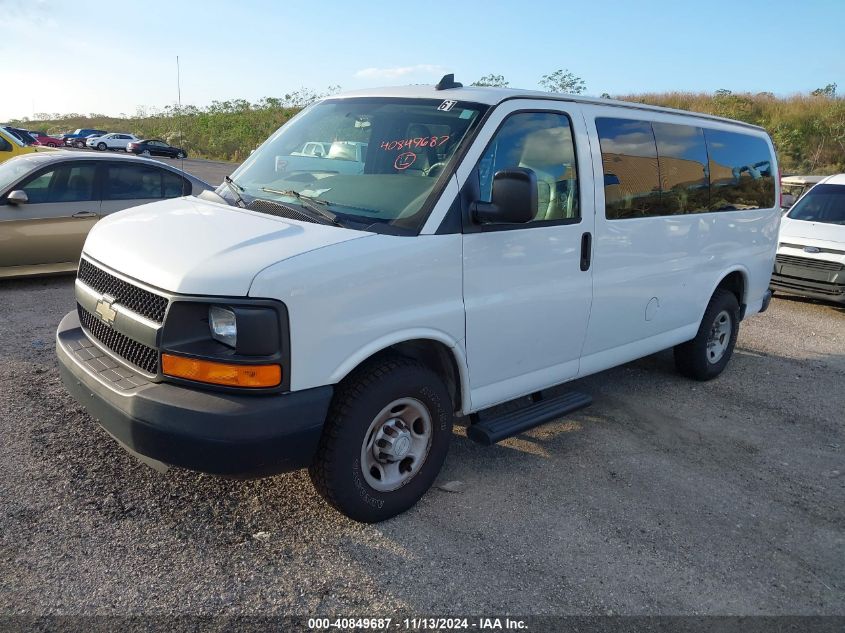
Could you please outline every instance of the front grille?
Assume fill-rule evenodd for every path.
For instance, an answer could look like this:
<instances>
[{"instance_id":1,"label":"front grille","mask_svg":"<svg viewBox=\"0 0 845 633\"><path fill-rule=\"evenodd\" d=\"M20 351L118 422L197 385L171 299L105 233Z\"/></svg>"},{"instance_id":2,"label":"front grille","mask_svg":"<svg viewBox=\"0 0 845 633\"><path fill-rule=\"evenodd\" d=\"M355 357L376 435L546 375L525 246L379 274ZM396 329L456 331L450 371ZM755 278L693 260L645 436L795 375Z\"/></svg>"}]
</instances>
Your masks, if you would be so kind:
<instances>
[{"instance_id":1,"label":"front grille","mask_svg":"<svg viewBox=\"0 0 845 633\"><path fill-rule=\"evenodd\" d=\"M786 264L804 267L816 270L820 270L837 272L845 269L845 265L836 262L779 254L776 257L776 262L780 264Z\"/></svg>"},{"instance_id":2,"label":"front grille","mask_svg":"<svg viewBox=\"0 0 845 633\"><path fill-rule=\"evenodd\" d=\"M837 255L845 255L845 250L840 250L821 247L818 247L818 253L827 253ZM779 243L779 247L791 248L799 250L803 250L805 247L805 245L783 242Z\"/></svg>"},{"instance_id":3,"label":"front grille","mask_svg":"<svg viewBox=\"0 0 845 633\"><path fill-rule=\"evenodd\" d=\"M138 287L106 272L82 258L79 265L78 278L91 288L114 298L115 302L157 323L163 322L169 299Z\"/></svg>"},{"instance_id":4,"label":"front grille","mask_svg":"<svg viewBox=\"0 0 845 633\"><path fill-rule=\"evenodd\" d=\"M99 319L77 304L78 312L81 324L91 335L106 347L125 360L150 374L156 374L158 369L158 351L135 341L112 329Z\"/></svg>"}]
</instances>

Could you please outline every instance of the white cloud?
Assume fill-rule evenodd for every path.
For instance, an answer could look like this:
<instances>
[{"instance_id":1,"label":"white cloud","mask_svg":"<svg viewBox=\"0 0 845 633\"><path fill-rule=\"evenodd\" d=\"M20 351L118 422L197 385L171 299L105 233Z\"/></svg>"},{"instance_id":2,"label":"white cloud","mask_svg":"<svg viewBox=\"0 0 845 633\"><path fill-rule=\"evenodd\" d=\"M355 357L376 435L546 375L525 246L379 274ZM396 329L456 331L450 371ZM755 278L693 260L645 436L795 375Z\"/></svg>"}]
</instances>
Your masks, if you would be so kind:
<instances>
[{"instance_id":1,"label":"white cloud","mask_svg":"<svg viewBox=\"0 0 845 633\"><path fill-rule=\"evenodd\" d=\"M416 64L418 65L395 67L384 67L386 68L371 67L362 69L356 72L354 76L358 78L364 78L371 79L375 78L394 79L410 75L429 75L444 74L445 70L442 66L430 64Z\"/></svg>"}]
</instances>

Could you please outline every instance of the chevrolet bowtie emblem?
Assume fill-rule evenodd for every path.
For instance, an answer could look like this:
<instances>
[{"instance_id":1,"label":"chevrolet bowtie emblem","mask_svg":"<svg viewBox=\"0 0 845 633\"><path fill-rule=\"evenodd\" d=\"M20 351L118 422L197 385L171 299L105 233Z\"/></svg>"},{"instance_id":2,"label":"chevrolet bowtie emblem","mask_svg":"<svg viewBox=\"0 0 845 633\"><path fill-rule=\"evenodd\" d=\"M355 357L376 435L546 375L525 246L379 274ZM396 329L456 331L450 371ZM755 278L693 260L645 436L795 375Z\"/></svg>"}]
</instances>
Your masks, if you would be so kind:
<instances>
[{"instance_id":1,"label":"chevrolet bowtie emblem","mask_svg":"<svg viewBox=\"0 0 845 633\"><path fill-rule=\"evenodd\" d=\"M106 294L103 298L98 301L95 307L95 311L102 321L109 325L113 325L117 312L112 306L114 299Z\"/></svg>"}]
</instances>

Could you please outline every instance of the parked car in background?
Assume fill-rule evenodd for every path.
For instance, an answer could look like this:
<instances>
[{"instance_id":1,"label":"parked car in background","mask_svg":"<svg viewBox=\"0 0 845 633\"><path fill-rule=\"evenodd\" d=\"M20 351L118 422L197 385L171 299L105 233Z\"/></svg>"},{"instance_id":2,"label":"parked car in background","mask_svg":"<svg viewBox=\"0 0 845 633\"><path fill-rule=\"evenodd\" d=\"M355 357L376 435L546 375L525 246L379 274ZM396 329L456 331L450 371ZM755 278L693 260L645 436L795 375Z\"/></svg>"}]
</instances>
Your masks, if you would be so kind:
<instances>
[{"instance_id":1,"label":"parked car in background","mask_svg":"<svg viewBox=\"0 0 845 633\"><path fill-rule=\"evenodd\" d=\"M781 178L781 208L788 209L808 190L813 186L825 178L825 176L811 176L794 175L790 176L785 176Z\"/></svg>"},{"instance_id":2,"label":"parked car in background","mask_svg":"<svg viewBox=\"0 0 845 633\"><path fill-rule=\"evenodd\" d=\"M35 139L37 145L49 147L58 147L64 143L58 138L47 134L41 131L31 131L30 133Z\"/></svg>"},{"instance_id":3,"label":"parked car in background","mask_svg":"<svg viewBox=\"0 0 845 633\"><path fill-rule=\"evenodd\" d=\"M187 158L187 152L181 148L172 146L162 140L156 139L145 139L127 143L126 147L126 151L132 153L145 156L164 156L172 158Z\"/></svg>"},{"instance_id":4,"label":"parked car in background","mask_svg":"<svg viewBox=\"0 0 845 633\"><path fill-rule=\"evenodd\" d=\"M770 286L778 292L800 295L845 304L845 173L823 178L797 201L781 221L778 249Z\"/></svg>"},{"instance_id":5,"label":"parked car in background","mask_svg":"<svg viewBox=\"0 0 845 633\"><path fill-rule=\"evenodd\" d=\"M29 131L11 126L3 126L5 130L13 135L21 141L25 145L36 145L36 140Z\"/></svg>"},{"instance_id":6,"label":"parked car in background","mask_svg":"<svg viewBox=\"0 0 845 633\"><path fill-rule=\"evenodd\" d=\"M324 157L328 154L332 144L331 142L313 142L306 142L300 151L294 151L290 155Z\"/></svg>"},{"instance_id":7,"label":"parked car in background","mask_svg":"<svg viewBox=\"0 0 845 633\"><path fill-rule=\"evenodd\" d=\"M87 137L92 136L101 136L107 134L107 131L94 129L80 128L69 134L62 135L62 140L64 145L80 148L84 148Z\"/></svg>"},{"instance_id":8,"label":"parked car in background","mask_svg":"<svg viewBox=\"0 0 845 633\"><path fill-rule=\"evenodd\" d=\"M101 151L110 150L121 150L126 151L127 144L131 142L135 142L139 140L135 135L124 133L110 133L102 136L90 137L87 139L86 146L93 149L97 149Z\"/></svg>"},{"instance_id":9,"label":"parked car in background","mask_svg":"<svg viewBox=\"0 0 845 633\"><path fill-rule=\"evenodd\" d=\"M0 165L0 278L74 271L77 267L82 246L89 229L102 217L123 209L163 199L196 194L211 188L208 184L171 166L143 158L114 155L52 151L15 158Z\"/></svg>"},{"instance_id":10,"label":"parked car in background","mask_svg":"<svg viewBox=\"0 0 845 633\"><path fill-rule=\"evenodd\" d=\"M320 143L306 143L301 152L292 152L287 155L277 155L275 161L275 169L278 174L284 174L289 177L302 172L308 173L317 172L351 174L363 174L367 153L368 143L355 141L342 141L329 142L325 154L311 153L306 155L305 150L309 145L324 145Z\"/></svg>"},{"instance_id":11,"label":"parked car in background","mask_svg":"<svg viewBox=\"0 0 845 633\"><path fill-rule=\"evenodd\" d=\"M0 127L0 163L17 156L42 151L53 151L52 148L43 147L36 145L26 145L15 135L4 128Z\"/></svg>"}]
</instances>

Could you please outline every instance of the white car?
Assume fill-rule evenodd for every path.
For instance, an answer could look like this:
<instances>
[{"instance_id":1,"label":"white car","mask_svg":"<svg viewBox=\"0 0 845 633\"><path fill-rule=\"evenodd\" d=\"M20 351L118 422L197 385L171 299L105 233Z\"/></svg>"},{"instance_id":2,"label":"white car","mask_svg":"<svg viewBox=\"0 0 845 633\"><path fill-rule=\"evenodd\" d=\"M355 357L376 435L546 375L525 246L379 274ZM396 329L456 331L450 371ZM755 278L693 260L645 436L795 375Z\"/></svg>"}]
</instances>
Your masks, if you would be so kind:
<instances>
[{"instance_id":1,"label":"white car","mask_svg":"<svg viewBox=\"0 0 845 633\"><path fill-rule=\"evenodd\" d=\"M101 136L88 138L86 142L87 147L103 151L108 150L126 150L127 143L139 141L137 137L131 134L121 133L111 133Z\"/></svg>"},{"instance_id":2,"label":"white car","mask_svg":"<svg viewBox=\"0 0 845 633\"><path fill-rule=\"evenodd\" d=\"M766 310L780 218L776 158L770 138L762 128L716 117L609 100L492 88L464 88L448 75L436 86L411 86L337 95L317 103L279 129L213 193L150 204L106 218L94 227L85 244L76 285L76 307L58 325L57 352L65 387L117 441L148 460L213 473L255 477L308 466L314 485L332 506L358 521L380 521L412 507L435 480L446 456L456 416L468 419L468 438L488 445L588 405L591 398L576 391L551 396L549 388L672 347L679 372L700 381L718 377L730 360L742 318ZM336 167L347 156L305 157L295 171L279 163L314 138L333 138L332 147L360 149L361 169L345 172Z\"/></svg>"},{"instance_id":3,"label":"white car","mask_svg":"<svg viewBox=\"0 0 845 633\"><path fill-rule=\"evenodd\" d=\"M782 219L776 260L770 286L778 292L805 296L845 304L845 173L822 179L799 199Z\"/></svg>"}]
</instances>

